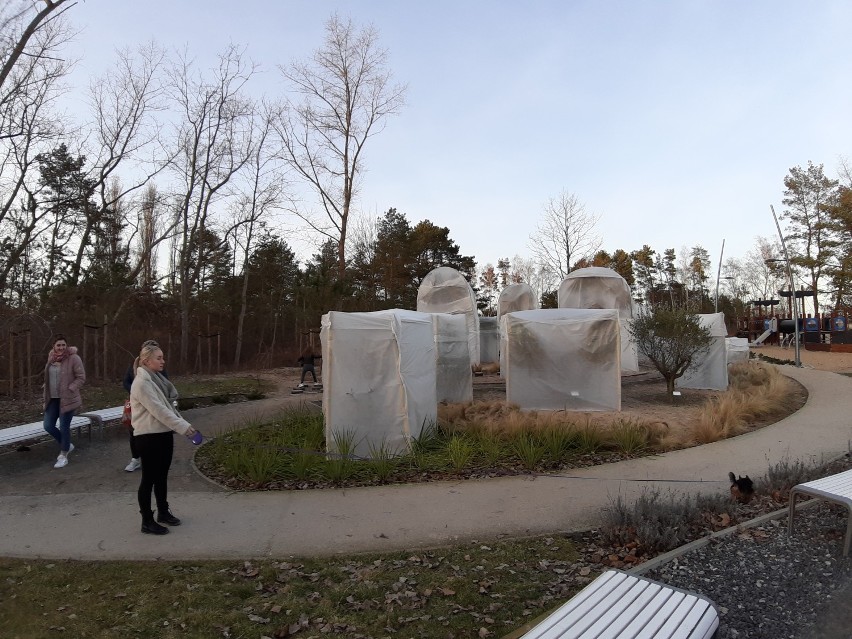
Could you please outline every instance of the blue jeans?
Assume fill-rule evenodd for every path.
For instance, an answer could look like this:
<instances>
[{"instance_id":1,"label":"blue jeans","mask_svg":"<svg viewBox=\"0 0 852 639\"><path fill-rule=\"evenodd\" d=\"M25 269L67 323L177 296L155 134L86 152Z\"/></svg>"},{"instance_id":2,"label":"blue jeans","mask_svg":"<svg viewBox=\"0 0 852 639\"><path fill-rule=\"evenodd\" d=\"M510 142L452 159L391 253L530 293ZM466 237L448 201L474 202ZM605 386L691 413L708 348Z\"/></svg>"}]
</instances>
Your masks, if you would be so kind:
<instances>
[{"instance_id":1,"label":"blue jeans","mask_svg":"<svg viewBox=\"0 0 852 639\"><path fill-rule=\"evenodd\" d=\"M74 414L73 410L60 414L60 399L54 398L48 402L44 415L44 430L54 438L60 445L60 449L63 454L69 451L71 442L70 425ZM59 419L59 429L56 428L56 423Z\"/></svg>"}]
</instances>

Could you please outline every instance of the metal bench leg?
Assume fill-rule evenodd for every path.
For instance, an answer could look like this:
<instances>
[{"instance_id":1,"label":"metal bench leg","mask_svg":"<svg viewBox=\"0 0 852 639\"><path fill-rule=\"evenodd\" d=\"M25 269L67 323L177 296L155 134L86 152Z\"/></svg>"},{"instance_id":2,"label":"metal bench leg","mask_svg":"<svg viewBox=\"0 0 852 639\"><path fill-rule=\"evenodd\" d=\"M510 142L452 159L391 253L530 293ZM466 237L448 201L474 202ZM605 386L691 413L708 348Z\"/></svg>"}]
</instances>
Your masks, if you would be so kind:
<instances>
[{"instance_id":1,"label":"metal bench leg","mask_svg":"<svg viewBox=\"0 0 852 639\"><path fill-rule=\"evenodd\" d=\"M790 493L789 511L788 520L788 538L792 538L795 508L796 499L799 494L793 489Z\"/></svg>"}]
</instances>

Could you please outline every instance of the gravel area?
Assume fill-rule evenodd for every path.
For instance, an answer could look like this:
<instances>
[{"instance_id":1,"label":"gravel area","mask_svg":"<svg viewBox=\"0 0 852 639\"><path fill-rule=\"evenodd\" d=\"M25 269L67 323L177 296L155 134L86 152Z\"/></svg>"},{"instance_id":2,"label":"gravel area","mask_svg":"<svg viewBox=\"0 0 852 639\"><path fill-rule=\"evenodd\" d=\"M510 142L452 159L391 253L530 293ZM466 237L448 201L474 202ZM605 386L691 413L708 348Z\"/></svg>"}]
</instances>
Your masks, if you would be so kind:
<instances>
[{"instance_id":1,"label":"gravel area","mask_svg":"<svg viewBox=\"0 0 852 639\"><path fill-rule=\"evenodd\" d=\"M797 511L793 536L788 537L786 516L713 539L710 543L645 572L643 576L704 595L715 603L720 613L719 639L852 639L852 557L843 558L842 547L849 513L847 509L820 500Z\"/></svg>"}]
</instances>

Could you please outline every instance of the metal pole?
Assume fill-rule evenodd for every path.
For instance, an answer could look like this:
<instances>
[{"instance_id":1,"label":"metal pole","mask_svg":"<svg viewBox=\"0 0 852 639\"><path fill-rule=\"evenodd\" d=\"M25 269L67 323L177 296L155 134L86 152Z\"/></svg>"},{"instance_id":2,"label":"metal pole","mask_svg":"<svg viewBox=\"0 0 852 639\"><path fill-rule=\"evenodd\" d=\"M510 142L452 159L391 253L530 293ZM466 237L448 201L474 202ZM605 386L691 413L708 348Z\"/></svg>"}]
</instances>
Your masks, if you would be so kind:
<instances>
[{"instance_id":1,"label":"metal pole","mask_svg":"<svg viewBox=\"0 0 852 639\"><path fill-rule=\"evenodd\" d=\"M773 205L769 205L772 213L783 249L790 283L791 305L793 312L795 339L795 367L801 367L799 336L799 322L798 305L795 300L795 289L791 265L787 249Z\"/></svg>"},{"instance_id":2,"label":"metal pole","mask_svg":"<svg viewBox=\"0 0 852 639\"><path fill-rule=\"evenodd\" d=\"M714 313L718 312L719 283L723 256L724 251L725 239L723 239L721 248L719 261L717 273L717 278L715 292Z\"/></svg>"}]
</instances>

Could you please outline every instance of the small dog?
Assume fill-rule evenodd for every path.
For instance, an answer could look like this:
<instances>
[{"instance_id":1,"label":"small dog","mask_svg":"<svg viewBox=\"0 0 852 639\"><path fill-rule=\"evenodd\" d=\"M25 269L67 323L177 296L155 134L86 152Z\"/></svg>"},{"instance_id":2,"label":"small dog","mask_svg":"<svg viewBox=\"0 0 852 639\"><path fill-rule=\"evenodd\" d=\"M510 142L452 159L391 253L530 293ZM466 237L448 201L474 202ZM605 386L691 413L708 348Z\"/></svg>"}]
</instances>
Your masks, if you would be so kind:
<instances>
[{"instance_id":1,"label":"small dog","mask_svg":"<svg viewBox=\"0 0 852 639\"><path fill-rule=\"evenodd\" d=\"M733 499L745 504L750 502L754 494L754 489L753 482L748 476L736 478L733 472L729 472L729 478L731 482L731 486L730 491Z\"/></svg>"}]
</instances>

